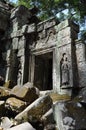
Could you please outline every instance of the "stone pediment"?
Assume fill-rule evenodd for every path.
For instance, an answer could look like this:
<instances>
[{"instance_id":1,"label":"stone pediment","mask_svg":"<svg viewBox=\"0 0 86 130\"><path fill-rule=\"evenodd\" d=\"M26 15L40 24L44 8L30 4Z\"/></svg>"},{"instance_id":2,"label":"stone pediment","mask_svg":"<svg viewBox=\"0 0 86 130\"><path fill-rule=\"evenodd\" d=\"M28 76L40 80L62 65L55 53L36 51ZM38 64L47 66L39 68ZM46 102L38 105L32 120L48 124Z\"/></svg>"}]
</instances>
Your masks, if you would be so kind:
<instances>
[{"instance_id":1,"label":"stone pediment","mask_svg":"<svg viewBox=\"0 0 86 130\"><path fill-rule=\"evenodd\" d=\"M22 6L19 6L13 9L11 13L11 18L10 16L11 19L25 17L26 15L29 19L31 16L31 14L29 10L27 9L29 8L25 8L27 7L20 5Z\"/></svg>"}]
</instances>

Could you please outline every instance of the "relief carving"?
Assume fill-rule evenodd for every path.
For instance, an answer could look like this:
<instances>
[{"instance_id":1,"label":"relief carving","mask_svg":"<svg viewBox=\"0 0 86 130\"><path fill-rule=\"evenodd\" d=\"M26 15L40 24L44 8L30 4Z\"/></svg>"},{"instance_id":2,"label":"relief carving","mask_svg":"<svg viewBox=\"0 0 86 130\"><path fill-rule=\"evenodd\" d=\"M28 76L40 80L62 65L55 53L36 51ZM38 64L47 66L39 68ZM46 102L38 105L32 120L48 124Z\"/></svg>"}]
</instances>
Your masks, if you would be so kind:
<instances>
[{"instance_id":1,"label":"relief carving","mask_svg":"<svg viewBox=\"0 0 86 130\"><path fill-rule=\"evenodd\" d=\"M21 62L19 60L18 70L17 83L19 85L21 85L22 77L22 71Z\"/></svg>"},{"instance_id":2,"label":"relief carving","mask_svg":"<svg viewBox=\"0 0 86 130\"><path fill-rule=\"evenodd\" d=\"M19 86L22 85L23 79L22 80L23 76L23 68L24 58L23 57L19 57L18 62L19 60L18 67L18 72L17 79L17 83Z\"/></svg>"},{"instance_id":3,"label":"relief carving","mask_svg":"<svg viewBox=\"0 0 86 130\"><path fill-rule=\"evenodd\" d=\"M63 87L64 86L68 86L69 84L69 69L68 58L66 54L67 53L63 53L60 63L60 86Z\"/></svg>"},{"instance_id":4,"label":"relief carving","mask_svg":"<svg viewBox=\"0 0 86 130\"><path fill-rule=\"evenodd\" d=\"M56 37L55 33L56 35L55 29L51 29L51 30L46 31L48 30L45 31L45 30L41 33L39 34L39 38L37 42L36 48L41 48L43 46L47 46L47 44L50 45L47 43L54 43L56 41Z\"/></svg>"},{"instance_id":5,"label":"relief carving","mask_svg":"<svg viewBox=\"0 0 86 130\"><path fill-rule=\"evenodd\" d=\"M56 34L55 30L53 29L49 31L46 39L45 43L50 42L56 40L55 34Z\"/></svg>"}]
</instances>

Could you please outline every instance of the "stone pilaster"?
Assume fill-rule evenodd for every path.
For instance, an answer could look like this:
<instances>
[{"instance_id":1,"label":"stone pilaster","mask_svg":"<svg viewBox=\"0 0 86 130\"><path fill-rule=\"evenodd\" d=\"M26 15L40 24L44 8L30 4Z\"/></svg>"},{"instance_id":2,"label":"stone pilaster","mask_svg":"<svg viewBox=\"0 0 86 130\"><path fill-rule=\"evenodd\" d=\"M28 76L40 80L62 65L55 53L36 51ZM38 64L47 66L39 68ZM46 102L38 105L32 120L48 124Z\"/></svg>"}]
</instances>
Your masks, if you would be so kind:
<instances>
[{"instance_id":1,"label":"stone pilaster","mask_svg":"<svg viewBox=\"0 0 86 130\"><path fill-rule=\"evenodd\" d=\"M78 74L74 74L75 69L76 67L76 60L75 56L76 58L75 49L75 40L77 37L78 30L78 26L73 23L73 22L69 20L65 20L55 27L56 28L57 36L57 91L60 92L64 92L64 93L68 91L68 95L69 94L71 94L70 89L74 87L75 85L75 78L76 80L76 84L78 80L76 76ZM77 73L77 69L76 71L75 73ZM66 89L67 91L65 91Z\"/></svg>"},{"instance_id":2,"label":"stone pilaster","mask_svg":"<svg viewBox=\"0 0 86 130\"><path fill-rule=\"evenodd\" d=\"M76 44L76 49L77 63L78 69L79 81L78 79L79 83L79 87L86 87L86 45L83 41L77 40L75 46Z\"/></svg>"}]
</instances>

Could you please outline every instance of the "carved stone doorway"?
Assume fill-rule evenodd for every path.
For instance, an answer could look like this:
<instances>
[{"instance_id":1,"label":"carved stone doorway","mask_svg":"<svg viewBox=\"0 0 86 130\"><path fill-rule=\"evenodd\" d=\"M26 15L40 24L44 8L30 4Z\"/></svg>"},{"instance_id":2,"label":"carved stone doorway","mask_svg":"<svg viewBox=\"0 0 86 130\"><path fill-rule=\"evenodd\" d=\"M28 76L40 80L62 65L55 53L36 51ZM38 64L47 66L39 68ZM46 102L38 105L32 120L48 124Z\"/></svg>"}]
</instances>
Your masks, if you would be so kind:
<instances>
[{"instance_id":1,"label":"carved stone doorway","mask_svg":"<svg viewBox=\"0 0 86 130\"><path fill-rule=\"evenodd\" d=\"M49 52L45 54L37 55L35 57L35 61L34 76L34 85L40 89L38 90L52 90L53 88L52 82L53 84L52 79L53 75L52 77L53 63L53 52Z\"/></svg>"}]
</instances>

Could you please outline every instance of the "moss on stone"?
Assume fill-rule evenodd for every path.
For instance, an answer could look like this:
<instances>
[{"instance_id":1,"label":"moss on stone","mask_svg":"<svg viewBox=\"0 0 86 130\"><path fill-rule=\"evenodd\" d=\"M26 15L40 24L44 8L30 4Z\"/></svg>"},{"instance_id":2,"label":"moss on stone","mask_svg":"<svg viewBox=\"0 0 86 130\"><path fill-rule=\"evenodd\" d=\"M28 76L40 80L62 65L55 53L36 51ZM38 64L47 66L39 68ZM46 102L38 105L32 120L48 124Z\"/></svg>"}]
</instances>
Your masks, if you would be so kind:
<instances>
[{"instance_id":1,"label":"moss on stone","mask_svg":"<svg viewBox=\"0 0 86 130\"><path fill-rule=\"evenodd\" d=\"M51 93L50 96L52 98L53 102L63 100L71 100L71 97L69 95L65 94L61 95L57 93Z\"/></svg>"},{"instance_id":2,"label":"moss on stone","mask_svg":"<svg viewBox=\"0 0 86 130\"><path fill-rule=\"evenodd\" d=\"M14 86L13 82L11 80L7 80L9 81L5 82L4 86L3 84L4 87L12 89Z\"/></svg>"}]
</instances>

